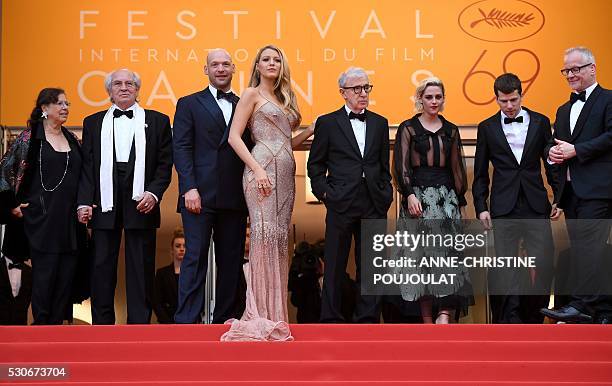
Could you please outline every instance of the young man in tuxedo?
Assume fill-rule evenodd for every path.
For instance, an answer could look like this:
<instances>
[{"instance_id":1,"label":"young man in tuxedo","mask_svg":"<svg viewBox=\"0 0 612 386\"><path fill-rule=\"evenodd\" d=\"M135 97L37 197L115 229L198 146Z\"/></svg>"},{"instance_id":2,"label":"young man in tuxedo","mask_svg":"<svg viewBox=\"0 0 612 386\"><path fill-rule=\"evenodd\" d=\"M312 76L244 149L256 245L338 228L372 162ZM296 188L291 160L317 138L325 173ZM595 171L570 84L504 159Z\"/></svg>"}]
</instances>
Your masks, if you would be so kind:
<instances>
[{"instance_id":1,"label":"young man in tuxedo","mask_svg":"<svg viewBox=\"0 0 612 386\"><path fill-rule=\"evenodd\" d=\"M179 278L178 308L174 317L176 323L200 323L204 305L205 283L208 266L208 253L211 235L214 239L215 251L215 262L217 266L216 295L212 323L223 323L230 318L241 317L235 314L237 308L235 303L242 267L246 229L247 210L242 187L244 164L228 144L227 140L235 108L239 98L230 90L235 67L228 52L220 48L209 51L204 69L209 78L209 86L199 92L180 98L177 104L173 130L173 140L175 167L179 177L179 206L185 234L186 250ZM246 143L250 143L250 134L246 129L243 138Z\"/></svg>"},{"instance_id":2,"label":"young man in tuxedo","mask_svg":"<svg viewBox=\"0 0 612 386\"><path fill-rule=\"evenodd\" d=\"M540 308L547 305L552 277L552 262L554 247L549 217L556 219L560 215L555 205L551 206L542 177L542 164L547 158L546 148L552 135L550 120L545 116L522 106L522 87L520 79L515 74L507 73L498 77L494 83L494 90L500 111L479 124L474 165L474 180L472 189L477 216L488 230L495 224L495 251L497 256L519 256L519 247L521 239L529 256L537 257L535 275L524 269L501 268L489 271L490 300L494 323L542 323L543 319L539 313ZM553 166L544 162L548 184L555 189L555 173ZM493 179L489 204L489 164L493 165Z\"/></svg>"},{"instance_id":3,"label":"young man in tuxedo","mask_svg":"<svg viewBox=\"0 0 612 386\"><path fill-rule=\"evenodd\" d=\"M570 100L559 107L556 114L554 140L549 146L548 154L550 162L560 166L558 199L560 207L564 209L568 233L572 250L572 272L576 274L572 284L572 299L569 304L554 310L542 309L543 314L557 321L609 323L612 317L612 293L609 288L610 272L606 265L610 257L610 247L606 242L610 235L612 212L612 91L599 86L596 79L596 65L593 53L587 47L574 47L566 50L561 74L565 77L571 89Z\"/></svg>"},{"instance_id":4,"label":"young man in tuxedo","mask_svg":"<svg viewBox=\"0 0 612 386\"><path fill-rule=\"evenodd\" d=\"M104 82L112 104L110 108L84 118L82 149L83 159L78 196L78 219L92 228L93 258L91 277L92 320L94 324L115 324L114 299L117 276L117 266L122 234L125 233L126 290L127 298L127 322L131 324L150 324L153 303L156 244L156 232L160 225L160 201L171 180L172 168L172 147L170 122L168 116L153 110L145 110L136 102L142 81L136 74L126 68L110 73Z\"/></svg>"},{"instance_id":5,"label":"young man in tuxedo","mask_svg":"<svg viewBox=\"0 0 612 386\"><path fill-rule=\"evenodd\" d=\"M325 238L325 263L320 322L337 323L347 322L342 315L342 287L352 240L355 239L355 259L357 271L356 279L357 285L361 286L361 219L385 219L393 198L389 161L389 128L387 119L367 109L372 86L365 71L360 68L350 68L339 77L339 91L345 102L342 108L318 118L308 161L308 171L314 195L325 204L327 210ZM380 318L380 296L363 295L358 291L353 321L359 323L378 323Z\"/></svg>"}]
</instances>

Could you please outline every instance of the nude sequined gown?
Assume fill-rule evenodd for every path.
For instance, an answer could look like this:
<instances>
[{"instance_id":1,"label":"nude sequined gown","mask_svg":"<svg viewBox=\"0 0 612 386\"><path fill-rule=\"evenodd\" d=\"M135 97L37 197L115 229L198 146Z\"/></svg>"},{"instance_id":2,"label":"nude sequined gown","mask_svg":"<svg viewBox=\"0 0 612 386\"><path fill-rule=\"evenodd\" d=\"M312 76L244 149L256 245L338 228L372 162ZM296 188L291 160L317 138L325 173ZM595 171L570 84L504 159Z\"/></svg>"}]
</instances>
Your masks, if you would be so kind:
<instances>
[{"instance_id":1,"label":"nude sequined gown","mask_svg":"<svg viewBox=\"0 0 612 386\"><path fill-rule=\"evenodd\" d=\"M250 219L250 240L249 263L245 264L245 275L247 283L246 308L240 320L232 319L226 323L231 323L230 330L220 338L224 341L262 341L293 340L287 322L288 234L295 196L295 162L291 145L292 130L299 123L293 115L287 115L274 102L268 101L252 114L250 121L250 128L255 145L250 153L265 170L272 184L273 190L270 196L264 197L259 193L253 171L247 165L243 177L243 186Z\"/></svg>"}]
</instances>

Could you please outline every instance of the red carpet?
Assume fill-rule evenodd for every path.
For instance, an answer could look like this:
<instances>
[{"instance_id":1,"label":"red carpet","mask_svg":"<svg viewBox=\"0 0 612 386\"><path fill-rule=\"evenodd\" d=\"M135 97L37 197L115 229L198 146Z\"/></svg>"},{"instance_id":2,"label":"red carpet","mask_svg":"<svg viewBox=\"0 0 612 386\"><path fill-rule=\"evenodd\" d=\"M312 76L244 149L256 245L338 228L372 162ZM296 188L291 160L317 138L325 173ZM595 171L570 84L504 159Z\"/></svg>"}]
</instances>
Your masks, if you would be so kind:
<instances>
[{"instance_id":1,"label":"red carpet","mask_svg":"<svg viewBox=\"0 0 612 386\"><path fill-rule=\"evenodd\" d=\"M612 385L612 327L596 325L295 325L291 328L296 341L280 343L222 343L217 340L228 327L196 325L185 326L167 325L133 326L114 326L0 327L0 363L28 366L68 366L69 379L61 381L35 380L14 382L21 385L46 385L67 383L78 385L168 385L172 384L271 385L340 385L344 384L387 385Z\"/></svg>"}]
</instances>

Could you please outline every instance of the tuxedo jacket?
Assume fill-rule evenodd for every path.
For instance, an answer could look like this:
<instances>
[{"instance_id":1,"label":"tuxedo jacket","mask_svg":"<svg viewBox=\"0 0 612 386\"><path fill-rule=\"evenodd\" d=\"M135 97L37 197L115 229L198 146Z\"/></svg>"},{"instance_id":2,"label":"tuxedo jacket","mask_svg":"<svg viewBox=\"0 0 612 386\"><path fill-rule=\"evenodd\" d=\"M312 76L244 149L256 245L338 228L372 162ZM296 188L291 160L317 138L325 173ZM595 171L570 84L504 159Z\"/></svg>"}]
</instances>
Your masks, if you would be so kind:
<instances>
[{"instance_id":1,"label":"tuxedo jacket","mask_svg":"<svg viewBox=\"0 0 612 386\"><path fill-rule=\"evenodd\" d=\"M107 110L96 113L85 118L83 124L82 149L82 168L79 186L78 205L96 205L89 226L95 229L113 229L115 225L116 209L103 213L101 210L100 197L101 132L103 119ZM172 172L172 143L170 122L168 116L153 110L145 110L145 136L146 140L145 161L144 190L155 194L160 201L171 180ZM138 203L130 199L127 205L123 206L123 223L125 229L151 229L160 227L160 206L156 204L152 211L147 214L140 213L136 208ZM119 192L116 167L113 165L113 183L114 193L113 200L116 208L118 200L121 200L124 194L131 196L133 176L135 161L135 146L133 141L128 163L129 171L125 177L125 186L130 191L126 192Z\"/></svg>"},{"instance_id":2,"label":"tuxedo jacket","mask_svg":"<svg viewBox=\"0 0 612 386\"><path fill-rule=\"evenodd\" d=\"M174 162L179 179L179 208L184 206L183 194L194 188L198 189L204 208L215 209L224 209L246 211L246 206L242 184L244 164L231 147L227 141L232 120L226 125L222 111L208 87L201 91L178 99L174 120L173 133ZM248 127L242 137L247 147L252 148Z\"/></svg>"},{"instance_id":3,"label":"tuxedo jacket","mask_svg":"<svg viewBox=\"0 0 612 386\"><path fill-rule=\"evenodd\" d=\"M17 297L13 296L5 259L2 257L0 260L0 325L27 325L27 319L28 309L31 301L32 287L32 271L31 267L24 265L21 276L21 285Z\"/></svg>"},{"instance_id":4,"label":"tuxedo jacket","mask_svg":"<svg viewBox=\"0 0 612 386\"><path fill-rule=\"evenodd\" d=\"M554 126L554 138L574 144L576 156L568 161L562 163L559 167L559 187L556 199L558 201L565 185L568 167L574 192L580 199L612 199L612 91L597 85L590 95L582 109L572 134L570 131L570 117L571 103L567 102L558 108ZM556 144L551 141L547 150Z\"/></svg>"},{"instance_id":5,"label":"tuxedo jacket","mask_svg":"<svg viewBox=\"0 0 612 386\"><path fill-rule=\"evenodd\" d=\"M520 163L516 160L502 128L501 111L481 122L478 127L476 152L474 163L474 179L472 187L475 209L477 214L489 210L492 217L498 217L510 213L516 205L521 188L532 210L541 214L550 213L551 207L541 173L541 166L543 161L548 183L555 191L557 176L557 169L546 161L548 156L547 147L552 136L551 125L547 117L537 112L521 107L528 112L530 119L526 138ZM493 177L490 194L490 209L487 202L489 198L489 163L493 164Z\"/></svg>"},{"instance_id":6,"label":"tuxedo jacket","mask_svg":"<svg viewBox=\"0 0 612 386\"><path fill-rule=\"evenodd\" d=\"M339 110L322 116L318 118L315 127L315 135L312 143L307 166L313 193L320 200L324 202L327 208L342 214L347 210L358 192L359 185L364 173L370 195L377 211L382 215L386 214L393 199L389 161L390 154L389 139L389 128L387 119L371 111L366 110L366 135L364 156L361 155L346 109L343 105Z\"/></svg>"},{"instance_id":7,"label":"tuxedo jacket","mask_svg":"<svg viewBox=\"0 0 612 386\"><path fill-rule=\"evenodd\" d=\"M172 262L170 265L158 269L155 276L155 295L153 308L157 317L159 323L165 324L170 323L174 323L174 315L177 309L178 295L178 283L175 276L174 265Z\"/></svg>"}]
</instances>

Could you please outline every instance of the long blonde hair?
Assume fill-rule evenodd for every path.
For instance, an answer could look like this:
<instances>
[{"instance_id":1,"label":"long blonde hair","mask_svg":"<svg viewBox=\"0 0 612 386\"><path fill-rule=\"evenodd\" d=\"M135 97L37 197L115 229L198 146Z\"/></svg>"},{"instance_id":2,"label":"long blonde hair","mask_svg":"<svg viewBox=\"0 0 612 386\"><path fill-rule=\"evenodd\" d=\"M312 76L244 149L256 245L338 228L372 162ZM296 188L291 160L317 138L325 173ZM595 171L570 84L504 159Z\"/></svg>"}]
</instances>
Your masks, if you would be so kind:
<instances>
[{"instance_id":1,"label":"long blonde hair","mask_svg":"<svg viewBox=\"0 0 612 386\"><path fill-rule=\"evenodd\" d=\"M266 45L259 50L253 63L249 85L249 87L256 87L260 84L261 80L259 71L257 69L257 65L263 52L267 49L271 49L277 52L281 59L279 75L274 85L274 93L282 105L283 109L290 112L296 117L298 121L301 121L301 115L298 106L296 96L291 86L290 74L290 70L284 54L281 49L273 45Z\"/></svg>"}]
</instances>

